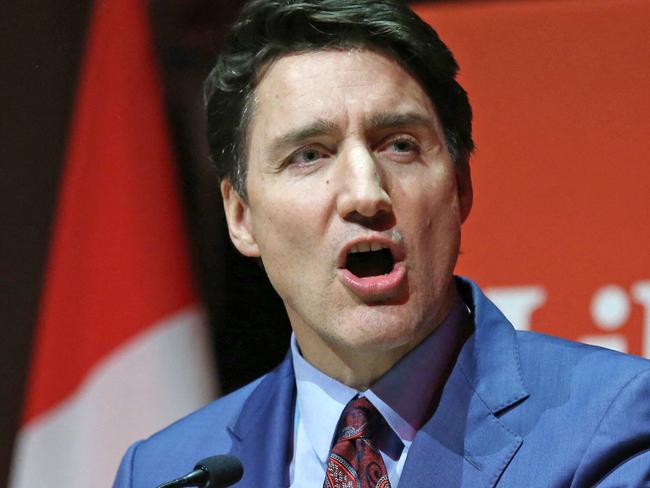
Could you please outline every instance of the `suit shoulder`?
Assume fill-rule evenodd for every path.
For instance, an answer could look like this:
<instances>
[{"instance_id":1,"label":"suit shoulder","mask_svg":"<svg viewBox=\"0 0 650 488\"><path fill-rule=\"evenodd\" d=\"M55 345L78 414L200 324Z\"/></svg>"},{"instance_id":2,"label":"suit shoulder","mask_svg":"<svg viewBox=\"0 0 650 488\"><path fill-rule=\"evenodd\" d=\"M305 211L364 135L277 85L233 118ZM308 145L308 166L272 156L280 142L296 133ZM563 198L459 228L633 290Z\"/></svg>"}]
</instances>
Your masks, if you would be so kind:
<instances>
[{"instance_id":1,"label":"suit shoulder","mask_svg":"<svg viewBox=\"0 0 650 488\"><path fill-rule=\"evenodd\" d=\"M650 360L642 357L609 349L604 347L582 343L538 332L528 331L516 330L517 338L520 344L526 347L538 348L541 347L546 348L570 355L584 355L595 354L616 361L622 361L631 365L635 365L642 369L650 367Z\"/></svg>"},{"instance_id":2,"label":"suit shoulder","mask_svg":"<svg viewBox=\"0 0 650 488\"><path fill-rule=\"evenodd\" d=\"M154 486L166 480L175 478L191 470L197 461L206 457L229 452L232 442L228 427L238 416L247 399L264 378L262 377L184 417L148 438L133 445L127 454L132 478L132 486Z\"/></svg>"},{"instance_id":3,"label":"suit shoulder","mask_svg":"<svg viewBox=\"0 0 650 488\"><path fill-rule=\"evenodd\" d=\"M145 442L155 442L163 440L167 437L175 438L179 434L187 435L192 432L199 432L209 424L213 430L223 430L236 418L246 400L252 392L263 379L264 375L248 384L216 400L193 412L171 424L169 426L148 438Z\"/></svg>"},{"instance_id":4,"label":"suit shoulder","mask_svg":"<svg viewBox=\"0 0 650 488\"><path fill-rule=\"evenodd\" d=\"M573 471L571 486L646 486L642 480L649 480L650 444L650 404L646 399L650 397L650 360L603 348L530 332L517 332L523 378L530 395L520 408L513 411L511 417L503 420L513 429L526 435L524 451L535 457L542 451L549 466L569 462Z\"/></svg>"},{"instance_id":5,"label":"suit shoulder","mask_svg":"<svg viewBox=\"0 0 650 488\"><path fill-rule=\"evenodd\" d=\"M638 375L643 375L650 372L650 360L641 357L623 353L597 346L589 345L535 332L525 331L517 331L521 369L531 374L538 370L543 371L547 378L555 378L566 376L571 373L570 377L579 383L590 381L596 384L601 381L605 381L610 384L616 383L620 386Z\"/></svg>"}]
</instances>

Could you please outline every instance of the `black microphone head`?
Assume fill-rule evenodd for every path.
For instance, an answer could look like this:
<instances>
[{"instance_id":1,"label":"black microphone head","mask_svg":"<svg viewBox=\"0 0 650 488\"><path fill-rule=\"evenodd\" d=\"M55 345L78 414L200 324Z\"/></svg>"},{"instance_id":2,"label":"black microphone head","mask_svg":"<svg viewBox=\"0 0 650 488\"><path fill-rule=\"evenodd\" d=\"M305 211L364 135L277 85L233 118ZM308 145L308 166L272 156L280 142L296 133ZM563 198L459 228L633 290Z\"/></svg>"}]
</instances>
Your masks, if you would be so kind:
<instances>
[{"instance_id":1,"label":"black microphone head","mask_svg":"<svg viewBox=\"0 0 650 488\"><path fill-rule=\"evenodd\" d=\"M241 461L236 457L232 455L219 455L206 458L198 462L194 468L203 470L208 473L208 483L204 485L205 487L216 488L229 486L239 481L243 475L243 467Z\"/></svg>"}]
</instances>

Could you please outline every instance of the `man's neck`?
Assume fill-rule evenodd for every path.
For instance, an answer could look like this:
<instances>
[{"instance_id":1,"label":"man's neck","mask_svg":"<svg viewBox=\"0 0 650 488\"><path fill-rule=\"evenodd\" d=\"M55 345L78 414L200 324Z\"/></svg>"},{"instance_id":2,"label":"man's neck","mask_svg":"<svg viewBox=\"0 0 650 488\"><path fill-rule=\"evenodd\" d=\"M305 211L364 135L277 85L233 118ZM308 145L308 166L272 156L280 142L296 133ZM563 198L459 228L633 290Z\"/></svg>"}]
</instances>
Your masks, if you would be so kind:
<instances>
[{"instance_id":1,"label":"man's neck","mask_svg":"<svg viewBox=\"0 0 650 488\"><path fill-rule=\"evenodd\" d=\"M456 287L453 283L450 292L441 309L425 324L416 328L416 332L411 339L403 343L388 347L382 344L372 347L359 348L337 343L327 342L312 329L307 327L301 328L294 327L294 331L302 356L315 367L324 373L346 385L359 391L363 391L371 387L374 383L391 369L394 365L434 331L447 316L458 298Z\"/></svg>"}]
</instances>

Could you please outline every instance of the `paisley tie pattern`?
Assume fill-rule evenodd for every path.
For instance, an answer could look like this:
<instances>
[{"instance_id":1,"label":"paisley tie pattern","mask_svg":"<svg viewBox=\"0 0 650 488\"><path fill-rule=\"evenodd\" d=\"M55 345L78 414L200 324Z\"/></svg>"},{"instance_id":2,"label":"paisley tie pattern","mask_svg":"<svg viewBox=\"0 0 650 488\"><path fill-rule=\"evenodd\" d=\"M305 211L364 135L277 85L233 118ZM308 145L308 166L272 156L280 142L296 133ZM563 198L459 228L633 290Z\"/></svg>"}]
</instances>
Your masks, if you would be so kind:
<instances>
[{"instance_id":1,"label":"paisley tie pattern","mask_svg":"<svg viewBox=\"0 0 650 488\"><path fill-rule=\"evenodd\" d=\"M386 468L380 453L376 450L372 443L378 428L382 426L383 420L376 408L364 397L356 397L346 405L338 425L336 439L329 456L323 488L390 488Z\"/></svg>"}]
</instances>

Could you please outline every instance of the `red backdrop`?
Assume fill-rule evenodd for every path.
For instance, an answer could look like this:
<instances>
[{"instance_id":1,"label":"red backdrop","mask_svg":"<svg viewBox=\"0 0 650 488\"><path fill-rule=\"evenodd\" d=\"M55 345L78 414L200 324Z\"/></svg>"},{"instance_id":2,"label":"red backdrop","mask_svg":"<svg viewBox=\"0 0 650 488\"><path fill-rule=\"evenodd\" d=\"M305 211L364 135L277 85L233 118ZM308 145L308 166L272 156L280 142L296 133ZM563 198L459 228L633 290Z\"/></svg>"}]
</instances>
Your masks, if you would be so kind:
<instances>
[{"instance_id":1,"label":"red backdrop","mask_svg":"<svg viewBox=\"0 0 650 488\"><path fill-rule=\"evenodd\" d=\"M463 250L457 272L476 278L519 327L599 344L650 357L650 263L648 257L650 231L650 3L646 0L532 0L524 1L417 5L416 11L433 25L455 54L461 66L460 80L469 93L475 114L475 140L478 148L472 162L475 193L474 209L464 229Z\"/></svg>"}]
</instances>

